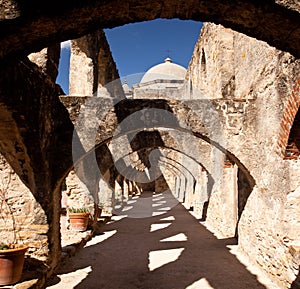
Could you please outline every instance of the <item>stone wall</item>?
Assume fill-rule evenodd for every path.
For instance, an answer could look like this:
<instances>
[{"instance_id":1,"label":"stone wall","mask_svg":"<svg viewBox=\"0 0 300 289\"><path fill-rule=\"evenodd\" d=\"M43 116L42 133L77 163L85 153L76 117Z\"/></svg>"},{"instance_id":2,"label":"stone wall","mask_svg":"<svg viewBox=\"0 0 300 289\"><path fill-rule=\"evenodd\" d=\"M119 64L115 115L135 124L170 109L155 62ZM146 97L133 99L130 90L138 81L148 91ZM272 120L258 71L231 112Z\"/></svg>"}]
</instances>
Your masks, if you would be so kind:
<instances>
[{"instance_id":1,"label":"stone wall","mask_svg":"<svg viewBox=\"0 0 300 289\"><path fill-rule=\"evenodd\" d=\"M240 250L249 256L253 263L260 266L282 288L289 288L298 273L300 261L299 254L300 232L297 228L299 223L299 198L298 189L300 185L299 178L299 160L284 160L276 148L281 129L281 125L285 109L288 105L297 85L300 73L300 62L291 55L272 48L265 43L230 30L218 25L206 23L203 28L188 69L188 79L194 87L209 99L218 99L221 109L230 99L234 100L231 105L223 110L226 124L224 131L225 135L231 134L226 146L230 153L237 157L237 164L245 166L243 179L238 172L236 179L237 185L227 194L239 195L238 211L239 219L237 230ZM222 226L229 214L222 216L218 200L227 197L218 189L220 185L214 184L208 208L208 222L212 231L224 234ZM249 177L253 176L253 183ZM230 213L230 207L226 206Z\"/></svg>"},{"instance_id":2,"label":"stone wall","mask_svg":"<svg viewBox=\"0 0 300 289\"><path fill-rule=\"evenodd\" d=\"M55 1L36 2L32 6L19 1L4 0L0 10L1 24L3 33L0 43L1 69L1 152L7 157L17 173L30 188L46 212L49 226L48 235L49 248L54 256L53 262L49 262L49 268L53 269L57 263L59 255L59 209L60 185L66 173L71 167L71 157L72 127L67 113L58 100L58 91L52 79L47 77L27 60L27 55L67 39L80 37L96 29L162 17L201 20L205 19L225 24L232 28L264 40L279 48L289 51L299 57L300 53L299 6L295 0L261 1L240 1L238 6L235 1L201 1L195 5L195 1L185 1L185 6L180 2L172 0L162 1L134 1L130 3L118 1L75 1L67 3L58 9ZM237 71L232 66L226 67L219 61L219 68L225 71L215 71L222 79L212 87L216 98L233 95L246 99L245 112L238 116L228 115L225 121L234 120L231 125L238 128L231 139L230 148L240 163L244 164L257 183L247 202L240 220L239 233L240 247L249 253L265 269L276 264L269 274L279 276L279 284L283 286L290 284L299 263L299 253L297 249L298 231L293 231L293 225L298 222L297 189L299 185L297 174L299 167L297 160L284 161L275 152L275 145L279 135L283 109L288 103L287 99L294 87L299 73L297 61L289 54L280 52L261 43L257 47L256 42L237 34L231 35L227 32L228 37L222 42L227 51L222 51L221 45L212 56L212 60L217 59L220 52L229 59L238 55L236 66L241 68ZM208 67L208 59L204 57L198 62ZM231 48L231 41L239 51ZM210 90L203 87L209 95ZM254 101L250 106L249 98ZM201 71L194 65L195 71ZM240 61L246 58L245 64ZM260 25L256 25L259 18Z\"/></svg>"},{"instance_id":3,"label":"stone wall","mask_svg":"<svg viewBox=\"0 0 300 289\"><path fill-rule=\"evenodd\" d=\"M69 95L85 95L89 96L96 95L122 98L124 96L119 77L119 74L111 53L110 48L103 30L99 30L96 32L71 41L70 73L69 80Z\"/></svg>"},{"instance_id":4,"label":"stone wall","mask_svg":"<svg viewBox=\"0 0 300 289\"><path fill-rule=\"evenodd\" d=\"M51 274L60 259L61 250L60 221L60 211L61 184L65 175L72 165L72 143L73 127L67 111L58 99L58 95L63 93L60 87L55 83L57 75L60 48L59 44L52 47L43 49L42 51L31 54L20 61L16 60L12 63L4 62L1 80L1 120L3 124L1 128L1 150L22 180L30 189L29 191L13 173L13 178L16 183L9 186L10 202L16 212L17 228L19 237L30 246L28 252L32 257L36 257L47 262L48 270L47 274ZM1 237L4 227L8 235L12 235L6 230L7 224L1 224Z\"/></svg>"},{"instance_id":5,"label":"stone wall","mask_svg":"<svg viewBox=\"0 0 300 289\"><path fill-rule=\"evenodd\" d=\"M218 236L226 237L230 238L236 236L236 230L238 219L238 210L237 179L237 166L229 166L224 168L221 180L218 186L215 187L213 192L210 197L209 202L207 213L206 223L208 227L212 229Z\"/></svg>"},{"instance_id":6,"label":"stone wall","mask_svg":"<svg viewBox=\"0 0 300 289\"><path fill-rule=\"evenodd\" d=\"M93 197L90 193L88 189L80 180L73 170L67 175L65 182L66 186L65 191L66 197L66 202L64 205L65 208L71 208L71 207L79 209L80 208L87 208L92 215L94 211L94 205L95 201Z\"/></svg>"},{"instance_id":7,"label":"stone wall","mask_svg":"<svg viewBox=\"0 0 300 289\"><path fill-rule=\"evenodd\" d=\"M17 56L18 54L24 56L34 51L38 51L55 43L83 36L97 29L114 27L136 22L151 20L158 18L178 18L184 20L207 21L223 24L242 33L264 40L276 47L285 51L289 51L299 58L300 54L300 31L298 26L299 20L299 6L296 0L261 1L247 0L238 3L231 1L224 2L219 0L201 1L195 5L195 0L186 0L183 6L181 1L167 0L163 1L157 0L150 1L144 0L134 0L129 3L117 1L101 2L97 1L79 2L66 2L61 11L56 9L59 2L47 1L40 3L36 2L34 6L9 0L4 0L0 12L1 25L5 34L0 43L0 58ZM256 25L259 18L260 25Z\"/></svg>"},{"instance_id":8,"label":"stone wall","mask_svg":"<svg viewBox=\"0 0 300 289\"><path fill-rule=\"evenodd\" d=\"M42 260L46 259L48 252L48 241L47 234L49 227L45 213L33 196L29 189L22 183L20 179L1 154L0 157L0 209L0 220L1 242L8 243L16 242L25 244L29 246L27 253L36 258Z\"/></svg>"},{"instance_id":9,"label":"stone wall","mask_svg":"<svg viewBox=\"0 0 300 289\"><path fill-rule=\"evenodd\" d=\"M32 53L28 56L29 60L37 65L41 70L44 74L51 78L53 82L56 82L56 80L58 73L58 69L60 54L60 44L56 44L51 47L48 47L43 49L39 52Z\"/></svg>"},{"instance_id":10,"label":"stone wall","mask_svg":"<svg viewBox=\"0 0 300 289\"><path fill-rule=\"evenodd\" d=\"M118 124L129 114L146 107L159 108L172 112L180 122L188 124L190 129L207 137L216 147L207 149L204 154L215 155L220 147L223 153L227 150L233 166L223 168L221 178L210 182L214 163L209 157L202 157L201 162L209 170L202 175L194 174L202 183L193 189L191 180L186 177L184 169L175 177L168 175L166 181L187 208L193 207L198 214L203 216L212 230L224 237L238 236L240 250L252 258L253 262L260 266L283 288L287 288L296 277L299 264L299 234L292 230L298 221L298 199L297 188L300 186L296 171L300 168L297 160L283 160L276 150L276 145L280 132L284 111L294 90L300 70L299 63L294 57L270 47L265 43L212 24L205 24L198 42L188 70L187 82L192 100L181 103L174 101L132 101L128 107L125 102L120 102L115 108L107 106L108 102L101 99L101 108L107 117L100 125L99 143L109 138ZM117 182L110 193L116 193L118 205L122 200L122 184ZM74 98L62 99L67 108L73 101L72 110L80 103ZM196 150L189 144L184 142L179 150L186 148L190 154ZM208 205L205 198L198 202L202 193L210 197ZM174 128L178 128L178 122L173 122ZM222 132L223 136L219 137L218 132ZM74 115L70 111L72 120ZM204 151L199 151L200 156Z\"/></svg>"}]
</instances>

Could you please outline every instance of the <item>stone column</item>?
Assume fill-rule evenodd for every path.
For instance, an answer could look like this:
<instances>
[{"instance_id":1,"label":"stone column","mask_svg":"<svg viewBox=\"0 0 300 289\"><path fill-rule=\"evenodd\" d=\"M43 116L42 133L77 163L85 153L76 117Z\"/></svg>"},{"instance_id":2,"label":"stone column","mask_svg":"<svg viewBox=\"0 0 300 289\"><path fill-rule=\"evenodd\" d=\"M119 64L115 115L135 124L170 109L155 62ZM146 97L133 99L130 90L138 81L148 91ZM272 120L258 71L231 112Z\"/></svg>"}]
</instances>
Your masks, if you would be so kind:
<instances>
[{"instance_id":1,"label":"stone column","mask_svg":"<svg viewBox=\"0 0 300 289\"><path fill-rule=\"evenodd\" d=\"M193 201L194 212L197 216L202 217L203 215L203 209L204 203L208 200L207 191L207 184L208 180L207 179L207 175L206 171L202 171L202 169L199 173L199 178L198 176L195 188L194 203Z\"/></svg>"},{"instance_id":2,"label":"stone column","mask_svg":"<svg viewBox=\"0 0 300 289\"><path fill-rule=\"evenodd\" d=\"M182 174L178 177L180 178L179 185L178 198L180 202L184 202L185 198L186 190L186 179L184 175Z\"/></svg>"},{"instance_id":3,"label":"stone column","mask_svg":"<svg viewBox=\"0 0 300 289\"><path fill-rule=\"evenodd\" d=\"M103 203L106 209L106 210L112 212L115 205L115 200L114 189L108 184L109 176L109 172L105 173L107 174L104 174L103 178L100 178L99 183L99 203Z\"/></svg>"},{"instance_id":4,"label":"stone column","mask_svg":"<svg viewBox=\"0 0 300 289\"><path fill-rule=\"evenodd\" d=\"M236 228L238 219L238 201L237 178L237 165L233 165L228 167L224 167L223 174L219 184L215 187L211 195L209 200L209 204L207 214L207 223L209 227L213 229L214 232L224 237L234 237L236 232Z\"/></svg>"},{"instance_id":5,"label":"stone column","mask_svg":"<svg viewBox=\"0 0 300 289\"><path fill-rule=\"evenodd\" d=\"M103 30L99 30L96 32L71 41L70 75L69 78L69 95L99 96L122 97L124 96L117 68L111 54L110 48Z\"/></svg>"},{"instance_id":6,"label":"stone column","mask_svg":"<svg viewBox=\"0 0 300 289\"><path fill-rule=\"evenodd\" d=\"M184 203L187 209L191 209L189 208L192 207L194 199L194 183L195 181L192 175L187 171L186 174L186 191Z\"/></svg>"},{"instance_id":7,"label":"stone column","mask_svg":"<svg viewBox=\"0 0 300 289\"><path fill-rule=\"evenodd\" d=\"M129 183L124 177L123 184L123 199L126 203L128 201L129 197Z\"/></svg>"},{"instance_id":8,"label":"stone column","mask_svg":"<svg viewBox=\"0 0 300 289\"><path fill-rule=\"evenodd\" d=\"M120 183L122 183L122 181L120 180L115 180L115 190L114 188L115 195L115 199L116 205L119 205L123 206L123 189Z\"/></svg>"}]
</instances>

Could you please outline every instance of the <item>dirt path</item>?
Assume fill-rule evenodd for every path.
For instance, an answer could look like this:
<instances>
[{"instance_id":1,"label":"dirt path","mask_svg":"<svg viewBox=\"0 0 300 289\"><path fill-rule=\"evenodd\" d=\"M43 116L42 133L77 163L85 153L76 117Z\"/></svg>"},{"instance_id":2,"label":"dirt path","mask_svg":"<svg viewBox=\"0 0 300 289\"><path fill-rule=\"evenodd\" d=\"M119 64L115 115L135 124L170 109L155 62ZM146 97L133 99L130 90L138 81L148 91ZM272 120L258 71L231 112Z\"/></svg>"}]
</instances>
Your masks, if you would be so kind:
<instances>
[{"instance_id":1,"label":"dirt path","mask_svg":"<svg viewBox=\"0 0 300 289\"><path fill-rule=\"evenodd\" d=\"M46 288L51 289L68 289L72 288L81 289L170 289L205 289L209 288L220 289L252 289L277 288L264 286L235 257L226 246L235 244L235 239L227 239L219 240L193 217L182 205L178 204L167 212L154 217L142 218L123 218L119 216L113 217L111 222L103 226L103 233L95 237L73 257L67 260L59 269L56 276L48 284Z\"/></svg>"}]
</instances>

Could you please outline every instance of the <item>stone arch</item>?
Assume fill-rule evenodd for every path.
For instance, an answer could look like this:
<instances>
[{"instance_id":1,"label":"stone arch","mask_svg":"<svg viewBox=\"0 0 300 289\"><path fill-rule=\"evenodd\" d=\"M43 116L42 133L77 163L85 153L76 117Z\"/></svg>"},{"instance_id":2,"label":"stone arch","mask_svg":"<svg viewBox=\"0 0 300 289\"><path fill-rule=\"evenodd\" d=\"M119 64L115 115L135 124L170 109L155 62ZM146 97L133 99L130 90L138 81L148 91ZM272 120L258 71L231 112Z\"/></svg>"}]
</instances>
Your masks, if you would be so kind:
<instances>
[{"instance_id":1,"label":"stone arch","mask_svg":"<svg viewBox=\"0 0 300 289\"><path fill-rule=\"evenodd\" d=\"M83 144L83 147L87 147L88 151L79 150L78 156L75 156L75 161L85 155L89 150L93 151L98 146L120 137L129 135L130 136L144 129L151 130L158 128L173 129L179 132L194 136L199 139L201 139L215 147L228 157L227 158L237 164L249 180L253 186L255 181L247 169L234 154L226 149L226 144L222 139L222 130L225 126L225 121L221 114L217 112L216 104L212 101L203 99L195 102L174 100L158 99L160 100L138 99L113 99L82 97L79 103L76 97L62 97L61 100L67 103L67 107L75 107L76 112L78 109L74 103L75 102L80 106L84 105L88 109L93 109L92 113L83 113L83 117L75 120L80 124L76 126L80 140L81 132L86 133L85 125L92 124L85 122L93 118L94 125L99 125L99 127L92 136L92 141L89 145ZM147 124L139 118L142 111L148 109L158 110L166 113L155 122ZM88 138L84 134L83 141ZM71 119L75 116L71 114Z\"/></svg>"},{"instance_id":2,"label":"stone arch","mask_svg":"<svg viewBox=\"0 0 300 289\"><path fill-rule=\"evenodd\" d=\"M128 180L132 182L131 177L135 175L136 171L135 170L135 166L139 164L132 164L132 167L124 167L118 170L116 168L114 163L110 163L105 162L104 167L101 163L101 170L103 174L102 177L104 177L105 181L108 182L111 187L111 193L115 198L115 194L114 192L115 188L114 183L118 178L121 179L120 176L124 179ZM178 193L178 197L182 197L182 202L186 203L185 200L187 192L185 192L185 189L188 188L190 194L195 194L195 183L198 175L196 171L177 162L177 168L176 165L176 160L174 155L173 158L170 158L170 162L173 162L172 167L178 170L177 175L184 175L185 182L181 185L185 186L184 192ZM174 151L178 154L185 154L178 150L167 146L162 146L161 149L170 151L170 150ZM198 165L198 171L205 171L199 162L198 164L196 160L191 160ZM130 152L121 159L117 160L120 162L127 156L129 156L136 152L134 151ZM105 179L104 175L107 175L108 170L115 173L110 174L109 173L110 177ZM142 150L146 148L152 148L151 144L142 148L137 148L138 150ZM193 206L191 199L186 205ZM103 146L106 144L102 144L95 150L97 150ZM137 184L139 183L138 180L133 181ZM139 191L142 192L144 188L140 188ZM190 179L187 175L191 175ZM111 140L107 140L108 143ZM120 199L117 201L120 203ZM160 157L160 162L162 159Z\"/></svg>"},{"instance_id":3,"label":"stone arch","mask_svg":"<svg viewBox=\"0 0 300 289\"><path fill-rule=\"evenodd\" d=\"M75 107L75 111L82 109L80 116L76 116L71 113L71 118L75 118L77 124L75 128L78 136L78 147L83 147L85 151L79 150L75 159L80 157L80 153L85 153L89 150L108 139L116 138L122 135L131 135L140 130L151 130L157 127L162 127L168 129L174 129L200 138L215 145L224 148L222 130L225 125L225 119L217 112L217 104L212 101L204 99L195 102L166 99L112 99L85 97L81 98L79 103L76 97L61 97L62 103L66 103L66 107ZM153 111L157 117L149 122L143 118L143 112L149 110ZM97 126L97 129L87 131L86 126L90 127ZM76 142L75 137L72 141Z\"/></svg>"},{"instance_id":4,"label":"stone arch","mask_svg":"<svg viewBox=\"0 0 300 289\"><path fill-rule=\"evenodd\" d=\"M163 155L166 148L169 152L173 149L162 147L157 148L162 152L158 161L158 166L166 168L168 172L171 167L172 175L183 176L185 183L184 191L180 192L174 188L173 183L171 186L167 177L166 179L165 172L160 170L161 174L154 180L155 185L153 187L153 191L155 188L155 192L161 192L169 190L172 191L174 196L177 195L178 199L181 196L184 203L187 194L186 190L193 190L191 193L194 194L194 184L197 178L197 174L194 172L188 167L178 162L168 154L168 156ZM126 168L122 171L118 171L117 175L121 175L128 180L133 181L132 177L134 178L137 171L135 166L133 164L131 169L126 170ZM127 155L129 156L136 152L132 152ZM200 164L198 164L199 170L200 172ZM142 185L141 187L141 193L143 190ZM138 183L138 179L134 181ZM181 152L175 151L179 154ZM138 150L143 150L142 148Z\"/></svg>"},{"instance_id":5,"label":"stone arch","mask_svg":"<svg viewBox=\"0 0 300 289\"><path fill-rule=\"evenodd\" d=\"M38 66L25 57L21 62L17 58L12 61L2 62L0 82L1 90L0 120L2 125L0 131L1 138L0 149L1 153L6 159L25 185L29 188L31 193L44 210L48 226L43 235L47 236L47 264L51 271L57 264L60 253L59 229L60 209L60 189L65 173L72 165L72 159L70 149L72 138L73 125L65 108L56 96L61 92L50 77L45 75ZM59 135L61 131L65 131L63 135Z\"/></svg>"},{"instance_id":6,"label":"stone arch","mask_svg":"<svg viewBox=\"0 0 300 289\"><path fill-rule=\"evenodd\" d=\"M243 2L234 12L229 13L228 18L219 14L218 10L227 14L228 10L220 8L216 5L222 1L213 1L208 4L213 6L199 9L187 8L193 1L182 3L178 1L167 1L162 4L166 6L162 9L161 3L156 2L138 6L134 2L121 4L133 8L124 9L127 19L117 19L99 7L88 7L83 11L88 13L81 18L76 17L76 12L85 7L67 7L67 3L56 15L52 7L52 3L56 5L55 1L38 4L32 10L21 6L16 8L11 15L1 22L3 34L0 49L0 58L8 61L16 56L26 56L29 52L36 51L59 41L84 35L89 31L101 27L120 25L127 21L131 22L141 20L153 19L161 16L167 18L180 17L189 19L194 17L203 20L212 20L216 23L219 23L263 40L283 50L289 51L299 58L299 30L297 26L299 22L299 14L285 7L269 2L247 1ZM51 162L45 171L49 173L49 186L42 191L35 190L41 198L49 192L53 195L59 195L57 188L59 181L64 170ZM46 165L54 154L45 154L44 144L47 148L51 147L49 138L44 138L45 142L41 143L42 155ZM110 15L111 19L105 19L106 23L98 24L95 14L88 15L90 11L96 13L101 17L105 14ZM52 216L53 207L48 214L51 225L59 221ZM45 177L38 168L35 173L42 179L41 184ZM242 23L240 18L250 14L254 16L246 19L246 23ZM42 125L47 121L45 116L33 120L41 120ZM56 230L50 236L50 241L54 243ZM44 106L41 110L41 115L46 115L46 110ZM53 110L54 119L61 114ZM57 251L57 244L53 244L52 252ZM107 5L116 4L114 0L103 4ZM52 129L48 135L58 136ZM263 19L258 27L256 23L258 18ZM27 107L31 105L34 101L27 101ZM173 7L173 12L168 11L168 6ZM199 5L207 5L206 1L202 1ZM81 19L75 25L73 19ZM38 158L35 150L31 149L32 153ZM50 100L43 103L54 105ZM46 5L46 10L38 5ZM53 192L51 188L52 183L55 187ZM90 3L78 5L95 5ZM56 26L59 22L62 27ZM22 116L23 108L19 114ZM58 140L52 144L57 145ZM279 24L282 29L277 29ZM29 131L33 126L28 126ZM143 13L149 14L143 17ZM209 15L215 15L211 19ZM44 28L48 25L49 30ZM51 129L54 124L49 125ZM23 122L24 118L19 120Z\"/></svg>"},{"instance_id":7,"label":"stone arch","mask_svg":"<svg viewBox=\"0 0 300 289\"><path fill-rule=\"evenodd\" d=\"M216 150L213 155L221 154L222 158L220 166L223 168L223 162L229 161L230 164L235 164L236 169L228 174L232 181L236 181L235 190L238 200L235 204L236 206L236 222L231 224L231 232L236 231L236 227L242 214L243 210L255 184L255 181L246 167L233 152L226 148L226 142L221 138L223 128L226 128L226 124L214 101L203 99L195 101L184 101L165 99L154 100L144 99L122 99L88 98L81 98L80 103L94 111L95 125L99 126L93 137L83 137L83 146L91 149L84 153L79 159L86 154L93 153L94 148L108 143L112 148L112 141L119 140L116 142L118 150L121 154L130 151L130 147L135 136L142 132L153 133L156 129L168 132L176 131L177 137L184 134L202 141L210 147ZM163 111L162 117L157 117L150 123L143 121L143 110L150 109ZM86 132L86 125L91 126L87 121L91 119L91 114L87 114L86 120L83 112L83 117L77 120L79 124L79 137L81 134L80 130L82 125L83 132ZM154 137L149 147L156 147L160 145L160 140ZM212 192L216 189L214 177L210 172L214 181L207 190ZM84 144L85 139L94 139L93 143L89 145ZM145 138L144 134L141 138L136 140L141 143ZM129 138L128 144L124 146L125 140ZM188 146L192 153L195 149ZM182 141L178 142L185 144L188 142ZM180 152L183 149L178 146ZM101 103L100 109L97 107ZM202 166L206 167L206 163ZM232 174L236 174L235 178Z\"/></svg>"},{"instance_id":8,"label":"stone arch","mask_svg":"<svg viewBox=\"0 0 300 289\"><path fill-rule=\"evenodd\" d=\"M299 108L300 106L300 80L298 80L295 85L294 88L285 108L280 126L280 132L278 138L276 150L281 157L285 159L290 159L297 158L299 154L300 145L298 140L299 136L300 118Z\"/></svg>"},{"instance_id":9,"label":"stone arch","mask_svg":"<svg viewBox=\"0 0 300 289\"><path fill-rule=\"evenodd\" d=\"M170 147L166 145L161 145L163 146L155 147L154 148L160 148L174 151L178 153L180 153L191 159L192 161L196 163L201 167L203 171L207 171L208 170L204 167L202 163L200 163L191 156L190 156L183 152L173 147ZM105 166L105 170L103 170L103 174L104 174L110 169L114 166L114 163L110 163ZM128 156L136 152L137 151L132 151L134 152L130 152L126 155L124 157ZM154 147L150 145L151 146L147 146L147 145L143 148L152 148ZM124 172L127 169L125 168L122 170L120 170L120 173ZM192 175L194 174L192 172L188 172ZM108 143L111 140L107 140ZM104 145L102 144L101 144L100 147ZM117 160L120 161L120 160L121 159ZM182 166L182 164L179 165ZM97 151L97 148L96 149Z\"/></svg>"},{"instance_id":10,"label":"stone arch","mask_svg":"<svg viewBox=\"0 0 300 289\"><path fill-rule=\"evenodd\" d=\"M239 200L237 205L238 215L237 225L246 203L249 196L255 183L253 178L250 173L244 165L239 161L235 155L227 150L219 144L213 141L208 139L201 134L195 131L184 130L181 126L176 128L184 132L195 135L196 137L205 141L205 142L209 142L210 146L214 146L221 151L224 155L224 166L227 160L232 164L236 164L238 168L237 183L238 190L237 192ZM100 147L108 143L110 143L114 136L111 136L106 139L102 140L100 144L99 142L96 147L96 152L98 147ZM161 144L153 142L155 143L150 143L148 147L153 148L153 147L157 147ZM117 138L126 137L126 131L122 134L117 135ZM246 190L243 190L242 187L244 183L247 183L247 187ZM111 162L110 166L106 166L106 171L110 169L113 165ZM132 129L130 129L130 133L136 132ZM136 131L140 131L140 127L135 129ZM168 149L175 149L172 147L165 147ZM144 143L143 148L147 147ZM180 152L180 147L177 151ZM247 195L243 192L246 191ZM112 133L109 127L110 133ZM127 153L131 154L132 152Z\"/></svg>"},{"instance_id":11,"label":"stone arch","mask_svg":"<svg viewBox=\"0 0 300 289\"><path fill-rule=\"evenodd\" d=\"M299 21L299 14L296 6L291 8L287 5L270 2L260 2L248 0L238 4L216 0L208 2L202 1L196 3L192 0L182 2L181 0L176 1L168 0L163 2L156 0L150 3L146 0L125 2L116 0L107 2L91 1L85 3L75 2L65 4L57 11L57 2L49 1L43 2L43 5L37 2L32 6L22 4L11 6L9 11L3 11L2 31L5 31L0 46L0 58L20 54L24 56L34 51L38 51L54 43L83 36L97 29L113 27L140 21L152 20L158 18L179 18L185 20L208 21L220 24L264 41L280 49L290 52L296 56L300 55L300 46L299 42L300 32L298 25ZM257 19L260 19L260 25L257 25ZM282 29L276 29L279 25ZM74 26L74 19L77 20Z\"/></svg>"},{"instance_id":12,"label":"stone arch","mask_svg":"<svg viewBox=\"0 0 300 289\"><path fill-rule=\"evenodd\" d=\"M216 226L219 221L222 221L222 229L221 233L228 234L232 237L238 237L238 229L239 221L245 206L253 188L253 179L248 180L248 177L242 172L246 169L241 170L241 163L234 161L235 157L227 151L227 155L224 154L224 167L226 167L226 172L225 176L230 176L231 174L236 172L235 181L236 179L236 195L237 201L235 204L230 202L227 211L234 209L232 205L236 206L237 215L235 219L230 217L236 214L227 214L217 221L209 224L212 226ZM183 195L179 192L187 188L187 179L185 174L179 169L178 174L180 178L179 187L176 191L180 202L183 202L187 209L189 207L196 211L200 218L206 218L208 210L208 222L211 222L212 218L210 218L212 211L209 204L211 190L209 190L209 186L214 187L211 183L209 170L207 173L207 179L205 184L205 188L207 195L207 199L200 198L203 203L195 203L193 198L186 200L187 192ZM117 197L117 202L113 202L113 206L117 204L119 208L117 212L123 207L123 201L124 191L122 187L122 182L117 185L116 188L114 184L118 177L122 177L122 180L127 178L130 182L130 176L128 179L128 174L134 176L135 173L134 168L139 163L133 164L132 169L124 167L122 171L116 171L113 163L109 163L104 161L105 165L105 169L101 168L105 174L109 171L109 179L105 179L111 189L112 198ZM146 144L144 148L135 148L141 150L148 148L158 148L152 143ZM111 137L97 146L96 151L104 145L110 143ZM161 149L176 150L179 154L183 153L178 149L166 146ZM203 191L195 193L194 188L192 194L196 199L202 196L198 195L204 192ZM197 182L201 181L200 173L197 177L195 173L195 178ZM229 231L224 230L224 225L228 222L227 226ZM144 191L142 187L137 190L141 193ZM231 194L235 192L230 193L225 190L225 194L233 195ZM130 155L136 152L134 151L126 153ZM201 163L199 165L199 171L204 169L200 169ZM138 186L138 181L134 183ZM120 190L122 191L115 192L115 190ZM221 185L222 188L222 182L217 188ZM188 185L189 189L192 187ZM232 168L232 173L230 172Z\"/></svg>"}]
</instances>

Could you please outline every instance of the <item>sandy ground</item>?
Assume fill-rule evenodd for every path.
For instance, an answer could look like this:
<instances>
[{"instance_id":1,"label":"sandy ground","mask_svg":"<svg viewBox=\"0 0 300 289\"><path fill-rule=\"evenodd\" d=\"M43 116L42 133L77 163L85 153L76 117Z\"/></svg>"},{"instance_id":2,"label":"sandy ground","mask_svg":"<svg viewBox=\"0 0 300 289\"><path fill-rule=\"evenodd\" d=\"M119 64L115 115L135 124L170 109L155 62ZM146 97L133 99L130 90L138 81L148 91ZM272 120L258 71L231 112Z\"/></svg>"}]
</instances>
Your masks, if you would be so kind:
<instances>
[{"instance_id":1,"label":"sandy ground","mask_svg":"<svg viewBox=\"0 0 300 289\"><path fill-rule=\"evenodd\" d=\"M57 272L57 275L50 279L46 288L51 289L138 289L228 289L261 289L265 288L272 289L277 288L257 271L249 266L240 262L242 256L238 258L232 253L236 248L236 239L218 239L202 224L185 209L181 204L177 204L167 211L160 210L160 214L152 217L136 218L121 216L113 216L111 221L103 227L101 232L90 241L74 256L61 265Z\"/></svg>"}]
</instances>

